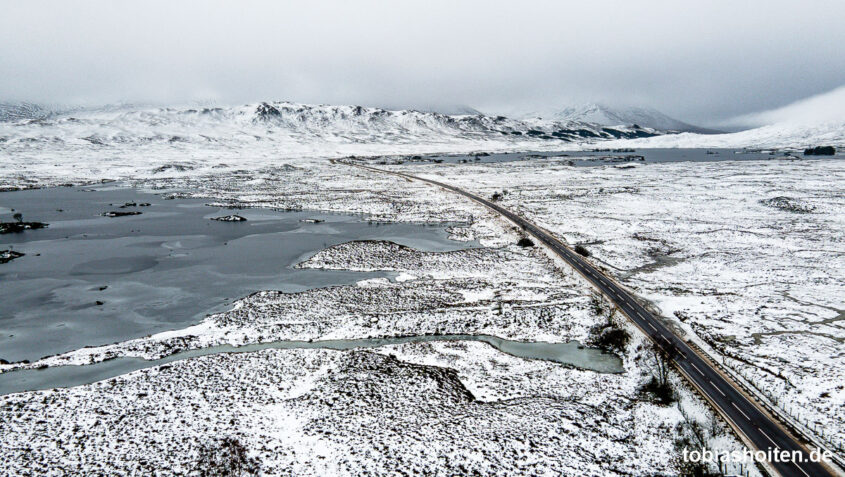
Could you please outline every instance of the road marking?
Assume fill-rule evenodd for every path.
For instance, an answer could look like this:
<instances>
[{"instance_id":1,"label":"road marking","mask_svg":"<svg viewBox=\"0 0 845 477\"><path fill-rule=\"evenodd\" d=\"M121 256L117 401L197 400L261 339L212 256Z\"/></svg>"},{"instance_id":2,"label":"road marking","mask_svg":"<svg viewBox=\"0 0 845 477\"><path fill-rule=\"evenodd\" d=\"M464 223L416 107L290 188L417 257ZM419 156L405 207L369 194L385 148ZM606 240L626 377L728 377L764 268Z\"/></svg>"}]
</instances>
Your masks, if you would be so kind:
<instances>
[{"instance_id":1,"label":"road marking","mask_svg":"<svg viewBox=\"0 0 845 477\"><path fill-rule=\"evenodd\" d=\"M712 380L709 381L711 385L712 386L724 397L726 397L725 393L712 382Z\"/></svg>"},{"instance_id":2,"label":"road marking","mask_svg":"<svg viewBox=\"0 0 845 477\"><path fill-rule=\"evenodd\" d=\"M750 421L750 418L737 406L735 402L732 402L733 407L743 415L746 419Z\"/></svg>"},{"instance_id":3,"label":"road marking","mask_svg":"<svg viewBox=\"0 0 845 477\"><path fill-rule=\"evenodd\" d=\"M670 340L664 335L660 335L665 341L671 345L672 344Z\"/></svg>"},{"instance_id":4,"label":"road marking","mask_svg":"<svg viewBox=\"0 0 845 477\"><path fill-rule=\"evenodd\" d=\"M691 362L690 364L703 376L705 376L703 372L693 363Z\"/></svg>"},{"instance_id":5,"label":"road marking","mask_svg":"<svg viewBox=\"0 0 845 477\"><path fill-rule=\"evenodd\" d=\"M799 467L797 463L793 462L793 463L797 469L798 468L805 476L810 477L801 467Z\"/></svg>"},{"instance_id":6,"label":"road marking","mask_svg":"<svg viewBox=\"0 0 845 477\"><path fill-rule=\"evenodd\" d=\"M654 331L658 331L657 330L650 322L646 322L650 328L651 327Z\"/></svg>"},{"instance_id":7,"label":"road marking","mask_svg":"<svg viewBox=\"0 0 845 477\"><path fill-rule=\"evenodd\" d=\"M758 426L758 429L762 435L766 437L774 446L776 449L780 449L779 448L775 442L761 429Z\"/></svg>"}]
</instances>

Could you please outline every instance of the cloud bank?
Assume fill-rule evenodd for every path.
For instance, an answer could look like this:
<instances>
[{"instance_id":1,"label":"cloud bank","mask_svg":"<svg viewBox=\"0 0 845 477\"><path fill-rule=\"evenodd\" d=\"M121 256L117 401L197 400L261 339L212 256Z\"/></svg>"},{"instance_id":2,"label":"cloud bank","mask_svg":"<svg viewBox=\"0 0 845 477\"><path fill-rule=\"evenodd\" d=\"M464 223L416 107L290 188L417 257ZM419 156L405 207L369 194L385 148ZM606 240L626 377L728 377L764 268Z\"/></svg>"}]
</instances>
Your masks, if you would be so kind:
<instances>
[{"instance_id":1,"label":"cloud bank","mask_svg":"<svg viewBox=\"0 0 845 477\"><path fill-rule=\"evenodd\" d=\"M785 106L761 112L742 115L725 122L726 126L743 127L755 127L776 124L782 124L787 125L791 124L814 125L828 123L838 123L845 124L845 85L831 91L794 102Z\"/></svg>"},{"instance_id":2,"label":"cloud bank","mask_svg":"<svg viewBox=\"0 0 845 477\"><path fill-rule=\"evenodd\" d=\"M590 101L652 106L687 121L711 125L735 116L773 108L843 85L845 57L840 50L845 41L845 1L716 1L679 3L659 0L578 2L538 1L374 1L270 2L170 1L118 2L94 0L84 2L0 0L0 99L61 103L102 103L126 101L174 102L213 101L224 104L276 99L315 103L358 104L393 107L437 108L468 104L487 112L514 113Z\"/></svg>"}]
</instances>

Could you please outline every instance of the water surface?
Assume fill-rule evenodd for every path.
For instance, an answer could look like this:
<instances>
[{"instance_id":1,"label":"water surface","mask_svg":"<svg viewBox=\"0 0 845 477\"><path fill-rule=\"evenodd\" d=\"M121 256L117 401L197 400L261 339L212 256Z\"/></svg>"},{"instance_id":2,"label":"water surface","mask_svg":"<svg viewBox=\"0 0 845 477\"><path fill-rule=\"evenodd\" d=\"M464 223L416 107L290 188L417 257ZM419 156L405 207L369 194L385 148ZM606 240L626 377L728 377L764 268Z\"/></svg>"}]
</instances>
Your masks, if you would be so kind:
<instances>
[{"instance_id":1,"label":"water surface","mask_svg":"<svg viewBox=\"0 0 845 477\"><path fill-rule=\"evenodd\" d=\"M415 156L411 159L403 159L404 162L482 163L497 162L506 162L552 158L571 161L572 166L598 166L610 164L642 163L693 162L708 162L748 160L785 160L794 155L803 160L845 158L845 154L839 152L834 156L805 156L801 153L789 153L781 151L719 148L639 148L630 150L563 151L556 152L542 151L533 151L502 153L425 155Z\"/></svg>"},{"instance_id":2,"label":"water surface","mask_svg":"<svg viewBox=\"0 0 845 477\"><path fill-rule=\"evenodd\" d=\"M224 345L180 352L157 360L145 360L137 358L118 358L94 364L50 367L43 369L29 369L0 373L0 395L36 390L75 386L92 383L139 370L195 357L224 353L237 353L254 352L266 349L321 349L344 350L376 348L383 346L410 343L445 341L478 341L486 343L505 353L522 358L544 360L604 373L620 373L624 371L621 359L616 355L580 345L577 341L558 343L513 341L487 335L436 335L340 340L296 341L280 341L235 347Z\"/></svg>"},{"instance_id":3,"label":"water surface","mask_svg":"<svg viewBox=\"0 0 845 477\"><path fill-rule=\"evenodd\" d=\"M348 271L295 269L291 266L329 246L353 240L377 239L388 240L426 251L448 251L478 245L448 240L445 227L400 223L372 223L359 216L249 209L232 210L206 206L203 199L169 199L125 187L101 186L96 187L62 187L0 193L0 221L11 221L13 212L22 212L24 220L49 223L45 229L0 235L0 248L24 252L24 256L0 265L0 358L10 361L31 360L84 347L112 343L167 330L182 328L201 320L206 314L225 310L233 300L260 290L301 291L318 287L348 284L367 278L394 276L389 272L354 272ZM245 222L219 222L209 218L237 214L249 219ZM105 217L100 214L112 211L142 213L123 217Z\"/></svg>"}]
</instances>

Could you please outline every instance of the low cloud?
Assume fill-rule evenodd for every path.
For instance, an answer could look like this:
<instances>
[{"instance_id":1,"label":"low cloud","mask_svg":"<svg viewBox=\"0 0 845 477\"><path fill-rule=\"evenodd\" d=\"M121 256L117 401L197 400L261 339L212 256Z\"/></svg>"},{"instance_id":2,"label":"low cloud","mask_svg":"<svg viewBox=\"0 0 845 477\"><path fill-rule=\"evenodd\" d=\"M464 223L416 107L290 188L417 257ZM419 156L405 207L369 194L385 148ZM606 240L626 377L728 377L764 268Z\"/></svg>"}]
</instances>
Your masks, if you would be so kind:
<instances>
[{"instance_id":1,"label":"low cloud","mask_svg":"<svg viewBox=\"0 0 845 477\"><path fill-rule=\"evenodd\" d=\"M41 0L25 1L0 0L0 100L70 103L148 102L179 103L210 100L225 104L272 100L438 109L466 104L491 113L552 109L588 101L651 106L684 120L705 125L755 111L771 109L841 85L845 72L845 57L840 50L845 41L845 2L779 0L672 2L656 0L583 2L470 0L458 2L442 0L390 2L329 0L317 2L147 0L139 2Z\"/></svg>"},{"instance_id":2,"label":"low cloud","mask_svg":"<svg viewBox=\"0 0 845 477\"><path fill-rule=\"evenodd\" d=\"M840 123L845 125L845 85L830 91L797 101L785 106L765 111L738 116L722 123L725 127L756 127L775 124L795 124L808 125L830 123Z\"/></svg>"}]
</instances>

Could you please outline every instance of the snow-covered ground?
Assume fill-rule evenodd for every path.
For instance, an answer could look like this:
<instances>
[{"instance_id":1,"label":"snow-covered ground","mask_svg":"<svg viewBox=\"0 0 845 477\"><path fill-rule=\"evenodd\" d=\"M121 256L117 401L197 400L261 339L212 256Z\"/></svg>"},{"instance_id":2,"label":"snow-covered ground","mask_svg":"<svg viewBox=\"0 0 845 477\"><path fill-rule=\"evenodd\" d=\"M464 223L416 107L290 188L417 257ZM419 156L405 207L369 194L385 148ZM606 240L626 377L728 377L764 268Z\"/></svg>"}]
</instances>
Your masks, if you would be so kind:
<instances>
[{"instance_id":1,"label":"snow-covered ground","mask_svg":"<svg viewBox=\"0 0 845 477\"><path fill-rule=\"evenodd\" d=\"M506 190L502 202L574 244L582 244L593 254L592 260L603 266L639 294L655 303L664 315L729 358L726 362L796 415L836 443L845 440L845 352L845 274L845 198L842 193L845 165L842 159L664 163L633 166L571 167L563 160L546 160L476 165L403 166L397 169L430 177L488 196Z\"/></svg>"},{"instance_id":2,"label":"snow-covered ground","mask_svg":"<svg viewBox=\"0 0 845 477\"><path fill-rule=\"evenodd\" d=\"M378 351L272 350L244 354L207 356L147 370L85 386L2 397L0 457L5 471L13 475L62 473L76 475L109 474L199 475L200 459L224 438L234 438L243 445L265 475L333 475L392 474L399 468L410 474L445 475L465 474L510 475L673 475L675 426L683 419L676 407L664 408L638 401L631 375L611 375L575 370L541 361L527 361L501 354L481 343L433 343L387 347ZM699 401L686 395L683 406L690 415L707 414ZM717 427L720 434L713 447L736 448L736 444Z\"/></svg>"},{"instance_id":3,"label":"snow-covered ground","mask_svg":"<svg viewBox=\"0 0 845 477\"><path fill-rule=\"evenodd\" d=\"M394 271L397 277L293 294L261 291L237 301L232 310L212 316L193 327L103 347L82 349L25 366L89 363L122 356L154 358L191 348L291 339L308 340L450 333L487 334L519 340L586 341L591 327L607 320L590 312L590 287L539 249L516 247L519 232L475 204L425 185L324 160L349 155L575 149L586 145L570 127L600 134L594 126L363 108L276 103L217 109L118 108L68 112L0 122L0 190L109 180L228 205L357 213L374 220L449 223L455 240L478 240L483 248L431 254L380 241L338 245L305 258L299 267ZM381 473L405 468L410 473L561 473L571 475L673 475L677 469L675 444L687 415L706 424L713 448L734 449L740 444L712 419L712 414L682 383L677 383L683 404L664 408L645 400L636 390L650 372L637 336L623 354L625 374L606 374L509 356L479 342L404 344L370 351L278 350L194 358L71 389L31 392L0 397L0 466L10 474L75 473L187 473L227 436L235 437L269 474ZM431 175L487 195L506 189L505 203L573 242L583 243L601 263L683 326L735 360L760 385L837 433L843 431L842 276L842 168L836 160L651 164L576 168L553 159L496 164L396 166L402 170ZM766 147L842 144L842 127L822 130L760 130L726 136L672 135L650 139L670 148L695 140L697 146ZM600 147L631 146L629 141L602 142ZM22 365L1 365L5 373Z\"/></svg>"},{"instance_id":4,"label":"snow-covered ground","mask_svg":"<svg viewBox=\"0 0 845 477\"><path fill-rule=\"evenodd\" d=\"M779 123L733 133L715 134L699 134L686 132L678 134L639 139L615 140L604 143L608 147L654 148L758 148L767 149L774 148L799 150L820 145L829 145L841 150L845 147L845 121L835 120L820 123L806 124Z\"/></svg>"},{"instance_id":5,"label":"snow-covered ground","mask_svg":"<svg viewBox=\"0 0 845 477\"><path fill-rule=\"evenodd\" d=\"M18 108L4 120L2 104L0 111L0 188L83 182L94 180L155 177L172 173L221 173L255 169L275 164L280 160L326 158L359 155L558 149L575 146L573 142L593 141L658 133L652 130L623 127L607 129L595 124L533 120L515 120L500 116L468 115L449 116L437 113L404 110L394 111L356 106L311 105L292 103L262 103L231 107L209 108L161 108L130 105L49 113L36 108L28 120Z\"/></svg>"},{"instance_id":6,"label":"snow-covered ground","mask_svg":"<svg viewBox=\"0 0 845 477\"><path fill-rule=\"evenodd\" d=\"M586 147L651 147L802 148L820 145L845 146L845 123L833 120L811 126L781 123L732 134L705 135L692 133L664 134L657 130L623 125L609 127L594 123L568 120L512 119L501 116L469 115L450 116L437 113L347 106L311 105L292 103L261 103L232 107L198 108L166 108L129 105L55 112L38 107L0 107L0 190L15 188L109 180L141 179L168 176L222 175L255 170L291 161L299 165L310 159L399 154L574 150Z\"/></svg>"},{"instance_id":7,"label":"snow-covered ground","mask_svg":"<svg viewBox=\"0 0 845 477\"><path fill-rule=\"evenodd\" d=\"M625 373L607 374L510 356L478 342L404 344L369 351L273 350L192 358L79 387L0 396L0 460L10 474L41 474L62 469L68 473L148 473L154 468L162 475L190 473L230 436L240 442L267 475L301 475L384 473L404 469L410 473L522 473L578 475L674 475L679 451L674 446L687 418L701 422L713 449L738 449L740 445L692 392L676 381L682 404L662 408L639 395L638 386L650 376L646 357L636 336L623 354ZM238 301L230 311L214 315L195 327L104 347L83 349L30 365L80 364L122 356L158 357L183 349L226 343L238 344L285 339L314 339L442 333L490 334L514 339L555 341L586 340L592 326L607 320L591 311L590 287L538 248L516 246L520 233L481 207L452 195L435 193L428 186L325 161L271 165L243 173L188 176L170 169L156 180L137 180L144 187L188 190L220 201L270 207L301 207L359 213L385 220L454 222L451 232L456 239L480 241L482 248L449 252L422 252L385 242L355 242L326 249L300 263L301 267L396 271L396 280L381 279L299 293L260 292Z\"/></svg>"}]
</instances>

